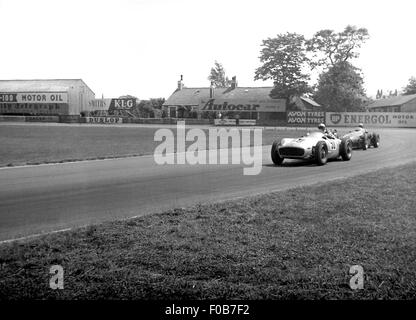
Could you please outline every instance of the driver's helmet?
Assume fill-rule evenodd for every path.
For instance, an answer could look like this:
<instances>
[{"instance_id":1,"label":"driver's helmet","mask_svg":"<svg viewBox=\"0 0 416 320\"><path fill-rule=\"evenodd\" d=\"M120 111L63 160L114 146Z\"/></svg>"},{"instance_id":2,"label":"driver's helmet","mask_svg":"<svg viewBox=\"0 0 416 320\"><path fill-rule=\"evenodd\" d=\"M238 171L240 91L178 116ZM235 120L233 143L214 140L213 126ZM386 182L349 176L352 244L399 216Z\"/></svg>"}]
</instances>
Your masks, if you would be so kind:
<instances>
[{"instance_id":1,"label":"driver's helmet","mask_svg":"<svg viewBox=\"0 0 416 320\"><path fill-rule=\"evenodd\" d=\"M322 123L318 125L318 129L323 132L325 132L326 128L325 124Z\"/></svg>"},{"instance_id":2,"label":"driver's helmet","mask_svg":"<svg viewBox=\"0 0 416 320\"><path fill-rule=\"evenodd\" d=\"M363 123L359 123L358 127L363 128Z\"/></svg>"}]
</instances>

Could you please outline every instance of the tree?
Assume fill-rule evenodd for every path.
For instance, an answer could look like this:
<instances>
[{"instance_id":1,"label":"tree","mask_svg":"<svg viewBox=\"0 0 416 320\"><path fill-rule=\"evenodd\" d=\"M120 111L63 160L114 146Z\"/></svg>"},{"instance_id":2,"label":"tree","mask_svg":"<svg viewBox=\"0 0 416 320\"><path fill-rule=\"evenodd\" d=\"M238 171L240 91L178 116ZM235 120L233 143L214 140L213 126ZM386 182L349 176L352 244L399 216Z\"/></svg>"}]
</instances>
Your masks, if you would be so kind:
<instances>
[{"instance_id":1,"label":"tree","mask_svg":"<svg viewBox=\"0 0 416 320\"><path fill-rule=\"evenodd\" d=\"M317 89L314 95L314 100L316 101L324 107L326 111L363 111L364 102L366 101L365 91L363 87L363 79L359 71L360 70L347 61L341 61L331 67L320 75L318 82Z\"/></svg>"},{"instance_id":2,"label":"tree","mask_svg":"<svg viewBox=\"0 0 416 320\"><path fill-rule=\"evenodd\" d=\"M221 63L215 61L215 64L213 68L211 68L210 75L208 76L208 80L209 80L217 87L229 87L231 83L230 79L225 75L225 71Z\"/></svg>"},{"instance_id":3,"label":"tree","mask_svg":"<svg viewBox=\"0 0 416 320\"><path fill-rule=\"evenodd\" d=\"M405 88L403 88L403 95L407 95L416 94L416 77L411 77L409 80L409 82Z\"/></svg>"},{"instance_id":4,"label":"tree","mask_svg":"<svg viewBox=\"0 0 416 320\"><path fill-rule=\"evenodd\" d=\"M268 38L262 42L263 49L261 50L260 61L264 64L255 70L255 80L266 80L270 79L274 80L274 87L270 95L274 98L286 98L289 104L290 97L303 94L310 91L308 84L309 75L303 72L307 66L309 61L306 55L305 46L305 39L303 35L292 33L278 34L276 38Z\"/></svg>"},{"instance_id":5,"label":"tree","mask_svg":"<svg viewBox=\"0 0 416 320\"><path fill-rule=\"evenodd\" d=\"M165 98L151 98L150 101L151 104L154 109L161 109L163 105L164 101L165 103Z\"/></svg>"},{"instance_id":6,"label":"tree","mask_svg":"<svg viewBox=\"0 0 416 320\"><path fill-rule=\"evenodd\" d=\"M311 39L306 42L307 49L312 55L311 64L312 68L317 67L323 67L328 68L336 65L341 62L345 62L359 56L358 50L369 37L368 30L365 28L359 28L349 25L341 32L337 33L332 30L326 29L318 31Z\"/></svg>"}]
</instances>

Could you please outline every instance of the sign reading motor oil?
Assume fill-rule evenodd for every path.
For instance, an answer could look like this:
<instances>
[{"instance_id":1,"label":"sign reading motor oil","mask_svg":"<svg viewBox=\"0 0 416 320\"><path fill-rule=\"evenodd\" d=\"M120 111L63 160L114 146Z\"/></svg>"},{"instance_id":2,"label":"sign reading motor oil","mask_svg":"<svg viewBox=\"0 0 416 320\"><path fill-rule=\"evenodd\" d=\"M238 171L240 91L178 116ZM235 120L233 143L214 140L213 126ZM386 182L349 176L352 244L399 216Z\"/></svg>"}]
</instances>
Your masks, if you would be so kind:
<instances>
[{"instance_id":1,"label":"sign reading motor oil","mask_svg":"<svg viewBox=\"0 0 416 320\"><path fill-rule=\"evenodd\" d=\"M37 104L60 103L68 103L68 97L66 92L23 92L21 93L0 93L0 103L29 103L34 104L39 103Z\"/></svg>"}]
</instances>

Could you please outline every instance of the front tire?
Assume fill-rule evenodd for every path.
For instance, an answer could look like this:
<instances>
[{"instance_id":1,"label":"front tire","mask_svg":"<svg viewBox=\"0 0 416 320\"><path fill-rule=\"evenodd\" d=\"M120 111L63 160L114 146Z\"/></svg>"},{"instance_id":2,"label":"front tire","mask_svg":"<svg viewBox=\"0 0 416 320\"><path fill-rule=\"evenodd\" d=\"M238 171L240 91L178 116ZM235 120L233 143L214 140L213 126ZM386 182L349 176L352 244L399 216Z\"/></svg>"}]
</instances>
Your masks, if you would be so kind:
<instances>
[{"instance_id":1,"label":"front tire","mask_svg":"<svg viewBox=\"0 0 416 320\"><path fill-rule=\"evenodd\" d=\"M379 135L374 133L373 136L372 141L372 145L375 147L373 148L378 148L380 144L380 137Z\"/></svg>"},{"instance_id":2,"label":"front tire","mask_svg":"<svg viewBox=\"0 0 416 320\"><path fill-rule=\"evenodd\" d=\"M352 141L349 139L342 139L340 146L340 154L342 158L344 161L348 161L351 159L352 155Z\"/></svg>"},{"instance_id":3,"label":"front tire","mask_svg":"<svg viewBox=\"0 0 416 320\"><path fill-rule=\"evenodd\" d=\"M281 165L283 162L284 158L279 155L278 150L278 142L276 141L274 141L271 150L271 156L272 160L275 165Z\"/></svg>"},{"instance_id":4,"label":"front tire","mask_svg":"<svg viewBox=\"0 0 416 320\"><path fill-rule=\"evenodd\" d=\"M324 141L319 141L316 146L315 149L315 160L318 165L323 165L327 163L327 155L328 157L327 147Z\"/></svg>"}]
</instances>

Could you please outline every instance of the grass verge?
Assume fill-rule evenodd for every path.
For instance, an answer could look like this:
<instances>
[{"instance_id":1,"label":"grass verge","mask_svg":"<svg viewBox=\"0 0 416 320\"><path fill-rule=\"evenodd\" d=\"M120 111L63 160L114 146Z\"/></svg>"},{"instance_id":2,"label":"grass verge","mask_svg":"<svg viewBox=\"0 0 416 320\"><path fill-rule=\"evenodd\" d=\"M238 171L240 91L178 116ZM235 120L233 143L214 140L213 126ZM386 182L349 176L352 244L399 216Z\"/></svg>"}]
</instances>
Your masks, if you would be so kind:
<instances>
[{"instance_id":1,"label":"grass verge","mask_svg":"<svg viewBox=\"0 0 416 320\"><path fill-rule=\"evenodd\" d=\"M335 181L322 186L316 185L218 203L190 207L123 221L112 222L24 241L0 245L0 299L268 299L415 299L416 293L416 163L400 167L385 169L357 177ZM50 267L57 264L64 268L64 290L49 289ZM352 290L349 285L351 277L349 270L352 265L361 265L364 269L364 290Z\"/></svg>"},{"instance_id":2,"label":"grass verge","mask_svg":"<svg viewBox=\"0 0 416 320\"><path fill-rule=\"evenodd\" d=\"M62 126L0 125L0 167L31 164L54 163L124 157L151 154L161 142L154 141L154 134L158 128L99 126ZM301 130L263 130L262 141L263 145L271 144L276 137L298 137L306 132ZM253 145L253 134L251 134L251 145ZM187 147L194 142L186 142ZM207 129L202 130L207 134Z\"/></svg>"}]
</instances>

